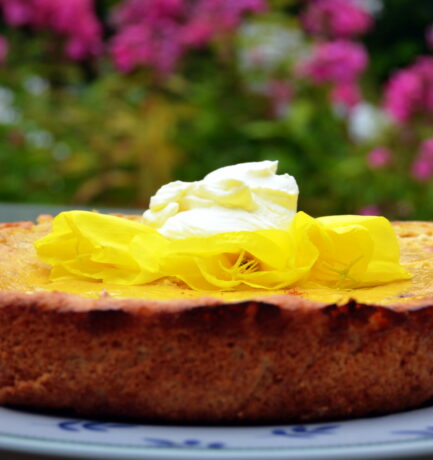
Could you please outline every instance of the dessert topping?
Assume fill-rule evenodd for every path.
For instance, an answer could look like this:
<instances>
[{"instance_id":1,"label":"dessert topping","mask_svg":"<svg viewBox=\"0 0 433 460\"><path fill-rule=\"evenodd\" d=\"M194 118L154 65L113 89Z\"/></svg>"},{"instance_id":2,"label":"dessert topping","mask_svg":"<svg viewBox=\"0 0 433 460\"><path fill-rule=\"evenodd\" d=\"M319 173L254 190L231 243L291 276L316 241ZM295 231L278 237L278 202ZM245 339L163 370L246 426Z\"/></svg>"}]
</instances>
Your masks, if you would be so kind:
<instances>
[{"instance_id":1,"label":"dessert topping","mask_svg":"<svg viewBox=\"0 0 433 460\"><path fill-rule=\"evenodd\" d=\"M195 182L175 181L161 187L151 199L149 209L143 213L144 222L156 229L163 235L173 238L200 237L235 231L252 231L266 229L274 229L287 230L296 212L297 207L298 187L295 179L287 174L277 175L278 161L263 161L235 165L221 168L210 173L203 180Z\"/></svg>"}]
</instances>

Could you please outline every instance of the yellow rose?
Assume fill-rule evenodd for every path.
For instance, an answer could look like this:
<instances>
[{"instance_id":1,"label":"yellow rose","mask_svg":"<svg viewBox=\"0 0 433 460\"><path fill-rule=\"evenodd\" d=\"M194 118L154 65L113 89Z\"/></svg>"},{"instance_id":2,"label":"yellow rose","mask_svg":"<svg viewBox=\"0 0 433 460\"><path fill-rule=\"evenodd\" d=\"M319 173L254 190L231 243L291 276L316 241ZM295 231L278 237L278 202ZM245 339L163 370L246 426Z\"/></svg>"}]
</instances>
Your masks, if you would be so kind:
<instances>
[{"instance_id":1,"label":"yellow rose","mask_svg":"<svg viewBox=\"0 0 433 460\"><path fill-rule=\"evenodd\" d=\"M343 288L370 286L411 277L400 265L397 239L389 222L384 217L334 216L315 219L302 212L298 212L288 230L265 230L222 233L208 237L191 237L180 239L169 239L147 225L124 218L84 211L72 211L59 214L54 220L52 233L37 241L35 245L39 258L52 266L51 279L87 278L120 284L143 284L167 277L182 281L192 289L201 290L234 290L243 286L275 290L297 285L324 285Z\"/></svg>"}]
</instances>

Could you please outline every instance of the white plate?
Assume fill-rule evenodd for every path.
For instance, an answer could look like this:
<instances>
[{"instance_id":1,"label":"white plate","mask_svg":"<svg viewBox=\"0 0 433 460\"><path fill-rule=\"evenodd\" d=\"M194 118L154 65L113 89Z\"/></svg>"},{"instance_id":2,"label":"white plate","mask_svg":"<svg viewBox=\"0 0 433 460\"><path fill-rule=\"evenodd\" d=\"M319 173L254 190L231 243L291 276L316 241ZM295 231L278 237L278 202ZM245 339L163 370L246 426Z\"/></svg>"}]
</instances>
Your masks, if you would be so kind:
<instances>
[{"instance_id":1,"label":"white plate","mask_svg":"<svg viewBox=\"0 0 433 460\"><path fill-rule=\"evenodd\" d=\"M0 448L21 452L79 458L163 460L207 460L252 460L351 459L415 457L433 453L433 406L403 413L373 418L315 424L242 427L206 427L190 426L123 424L115 422L75 419L0 408Z\"/></svg>"}]
</instances>

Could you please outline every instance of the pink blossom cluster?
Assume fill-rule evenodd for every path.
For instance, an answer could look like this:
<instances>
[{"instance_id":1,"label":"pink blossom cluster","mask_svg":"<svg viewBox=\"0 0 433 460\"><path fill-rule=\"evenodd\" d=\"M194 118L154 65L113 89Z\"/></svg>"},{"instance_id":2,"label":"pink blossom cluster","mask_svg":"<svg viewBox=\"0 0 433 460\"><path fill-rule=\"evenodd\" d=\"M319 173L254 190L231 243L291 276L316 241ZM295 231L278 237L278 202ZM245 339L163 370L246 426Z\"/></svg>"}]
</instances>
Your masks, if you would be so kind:
<instances>
[{"instance_id":1,"label":"pink blossom cluster","mask_svg":"<svg viewBox=\"0 0 433 460\"><path fill-rule=\"evenodd\" d=\"M420 147L419 151L412 165L412 176L417 180L423 182L429 180L433 178L433 138L429 138L422 143Z\"/></svg>"},{"instance_id":2,"label":"pink blossom cluster","mask_svg":"<svg viewBox=\"0 0 433 460\"><path fill-rule=\"evenodd\" d=\"M49 29L64 37L66 41L65 51L69 58L79 60L94 55L98 55L102 50L102 28L95 14L93 0L0 0L0 8L7 24L14 26L21 26L25 25L33 27Z\"/></svg>"},{"instance_id":3,"label":"pink blossom cluster","mask_svg":"<svg viewBox=\"0 0 433 460\"><path fill-rule=\"evenodd\" d=\"M406 123L415 115L424 115L433 113L433 57L420 57L412 66L398 71L391 77L385 89L384 102L384 108L397 122Z\"/></svg>"},{"instance_id":4,"label":"pink blossom cluster","mask_svg":"<svg viewBox=\"0 0 433 460\"><path fill-rule=\"evenodd\" d=\"M126 0L114 13L114 22L118 30L111 43L111 50L115 63L121 71L128 72L141 65L149 66L162 74L166 74L172 71L180 59L189 48L196 48L204 45L214 38L232 30L238 25L244 13L251 12L262 12L266 7L266 0L196 0L192 2L185 0Z\"/></svg>"},{"instance_id":5,"label":"pink blossom cluster","mask_svg":"<svg viewBox=\"0 0 433 460\"><path fill-rule=\"evenodd\" d=\"M349 38L358 36L366 32L372 26L373 20L371 14L364 8L360 2L356 2L352 0L310 0L306 8L301 17L301 20L306 31L314 35L331 38Z\"/></svg>"},{"instance_id":6,"label":"pink blossom cluster","mask_svg":"<svg viewBox=\"0 0 433 460\"><path fill-rule=\"evenodd\" d=\"M0 36L0 66L4 61L8 53L8 44L6 40L3 36Z\"/></svg>"},{"instance_id":7,"label":"pink blossom cluster","mask_svg":"<svg viewBox=\"0 0 433 460\"><path fill-rule=\"evenodd\" d=\"M338 104L351 108L359 102L361 95L358 82L358 78L365 69L368 63L368 55L365 49L361 44L346 40L340 39L338 40L330 41L317 44L311 56L300 65L300 74L309 77L314 83L319 84L330 83L332 87L331 96L332 100Z\"/></svg>"},{"instance_id":8,"label":"pink blossom cluster","mask_svg":"<svg viewBox=\"0 0 433 460\"><path fill-rule=\"evenodd\" d=\"M303 70L315 83L347 83L356 80L366 67L368 63L368 56L366 50L361 44L343 40L337 40L317 44L312 56L308 60L302 64Z\"/></svg>"}]
</instances>

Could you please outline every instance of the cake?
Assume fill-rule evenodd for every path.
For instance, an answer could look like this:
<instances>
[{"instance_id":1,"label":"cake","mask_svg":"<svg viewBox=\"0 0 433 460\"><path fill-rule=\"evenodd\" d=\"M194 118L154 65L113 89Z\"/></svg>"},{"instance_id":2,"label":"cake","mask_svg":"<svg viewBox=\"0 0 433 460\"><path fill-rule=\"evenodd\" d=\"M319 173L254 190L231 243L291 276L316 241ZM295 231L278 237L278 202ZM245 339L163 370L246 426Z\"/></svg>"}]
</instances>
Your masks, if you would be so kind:
<instances>
[{"instance_id":1,"label":"cake","mask_svg":"<svg viewBox=\"0 0 433 460\"><path fill-rule=\"evenodd\" d=\"M110 416L179 423L281 423L355 417L392 412L421 406L433 396L433 222L394 222L393 227L398 236L403 266L413 275L412 279L355 289L340 289L328 287L292 288L275 291L248 289L227 292L191 290L162 280L141 286L124 286L85 279L49 281L49 267L38 259L32 243L50 232L52 217L42 216L36 224L27 221L0 225L0 404L43 409L63 410L87 416Z\"/></svg>"}]
</instances>

